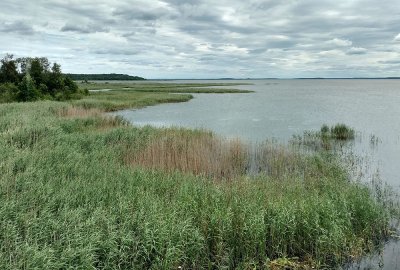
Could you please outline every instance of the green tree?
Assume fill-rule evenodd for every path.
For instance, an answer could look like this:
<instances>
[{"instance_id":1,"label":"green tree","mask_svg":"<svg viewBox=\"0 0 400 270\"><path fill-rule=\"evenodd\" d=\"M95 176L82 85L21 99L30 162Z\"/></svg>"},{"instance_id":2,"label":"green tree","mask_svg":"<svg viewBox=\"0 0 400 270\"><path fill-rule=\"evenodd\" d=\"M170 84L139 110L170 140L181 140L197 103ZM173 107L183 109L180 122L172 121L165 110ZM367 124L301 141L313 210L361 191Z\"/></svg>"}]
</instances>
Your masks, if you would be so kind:
<instances>
[{"instance_id":1,"label":"green tree","mask_svg":"<svg viewBox=\"0 0 400 270\"><path fill-rule=\"evenodd\" d=\"M39 93L35 86L35 85L34 81L28 72L23 78L21 82L18 87L19 91L17 96L17 100L20 101L33 101L38 99L39 97Z\"/></svg>"},{"instance_id":2,"label":"green tree","mask_svg":"<svg viewBox=\"0 0 400 270\"><path fill-rule=\"evenodd\" d=\"M7 102L12 102L16 100L19 90L17 86L15 84L11 83L3 83L5 84L0 84L0 103Z\"/></svg>"},{"instance_id":3,"label":"green tree","mask_svg":"<svg viewBox=\"0 0 400 270\"><path fill-rule=\"evenodd\" d=\"M48 84L47 85L50 93L53 97L58 92L62 92L64 89L64 77L61 71L61 67L59 64L55 63L54 63L51 69L49 76Z\"/></svg>"},{"instance_id":4,"label":"green tree","mask_svg":"<svg viewBox=\"0 0 400 270\"><path fill-rule=\"evenodd\" d=\"M13 59L13 55L11 54L6 54L6 55L0 62L1 62L0 73L0 83L6 83L8 82L17 84L19 81L19 77L17 69L17 64L15 60Z\"/></svg>"},{"instance_id":5,"label":"green tree","mask_svg":"<svg viewBox=\"0 0 400 270\"><path fill-rule=\"evenodd\" d=\"M39 58L33 58L30 63L30 65L29 72L32 78L35 82L36 87L37 87L44 82L44 69L41 62Z\"/></svg>"}]
</instances>

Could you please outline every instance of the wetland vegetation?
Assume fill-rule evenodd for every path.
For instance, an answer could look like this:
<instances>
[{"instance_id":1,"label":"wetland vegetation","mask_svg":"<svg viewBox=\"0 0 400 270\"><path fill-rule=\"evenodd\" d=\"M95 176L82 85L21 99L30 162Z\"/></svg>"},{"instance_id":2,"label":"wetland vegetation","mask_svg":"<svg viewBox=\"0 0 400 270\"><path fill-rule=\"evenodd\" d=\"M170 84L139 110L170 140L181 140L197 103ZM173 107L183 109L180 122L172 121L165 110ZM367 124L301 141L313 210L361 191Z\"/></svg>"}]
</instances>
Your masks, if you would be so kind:
<instances>
[{"instance_id":1,"label":"wetland vegetation","mask_svg":"<svg viewBox=\"0 0 400 270\"><path fill-rule=\"evenodd\" d=\"M74 268L87 269L247 269L324 268L336 266L369 252L391 235L390 221L398 216L397 207L387 191L381 186L372 187L351 179L351 168L343 164L341 155L325 147L303 148L312 145L346 139L340 134L354 134L348 126L324 127L314 136L302 136L295 144L283 145L269 140L254 147L240 141L221 138L209 131L172 128L137 127L129 125L121 118L108 116L105 112L128 108L136 108L166 102L186 101L193 97L189 94L170 94L200 90L206 92L219 90L203 88L201 84L114 84L94 84L78 85L89 90L112 89L106 92L93 92L79 100L58 102L52 101L0 104L0 150L2 157L0 168L0 269L34 269Z\"/></svg>"}]
</instances>

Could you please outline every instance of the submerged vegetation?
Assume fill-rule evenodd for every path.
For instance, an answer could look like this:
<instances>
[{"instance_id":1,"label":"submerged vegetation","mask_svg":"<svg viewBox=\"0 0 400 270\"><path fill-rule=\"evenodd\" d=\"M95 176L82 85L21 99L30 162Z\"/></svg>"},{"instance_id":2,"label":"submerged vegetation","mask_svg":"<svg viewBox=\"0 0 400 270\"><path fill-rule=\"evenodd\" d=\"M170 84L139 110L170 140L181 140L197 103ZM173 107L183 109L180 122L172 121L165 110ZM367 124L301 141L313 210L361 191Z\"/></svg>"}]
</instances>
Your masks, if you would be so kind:
<instances>
[{"instance_id":1,"label":"submerged vegetation","mask_svg":"<svg viewBox=\"0 0 400 270\"><path fill-rule=\"evenodd\" d=\"M322 268L331 267L363 254L390 235L389 222L396 210L383 192L373 192L364 184L351 181L348 171L337 156L324 150L305 154L297 147L286 146L271 142L262 143L255 149L237 140L222 139L209 132L199 130L143 128L130 126L122 119L105 115L104 112L126 107L137 107L164 102L189 99L191 95L176 95L135 91L116 90L94 93L80 100L69 102L40 101L33 103L0 104L0 150L2 157L0 168L0 269L52 269L56 268L107 269L243 269Z\"/></svg>"},{"instance_id":2,"label":"submerged vegetation","mask_svg":"<svg viewBox=\"0 0 400 270\"><path fill-rule=\"evenodd\" d=\"M334 139L339 140L350 140L354 139L355 134L354 130L344 124L338 124L330 128L326 125L323 125L320 132L322 137Z\"/></svg>"},{"instance_id":3,"label":"submerged vegetation","mask_svg":"<svg viewBox=\"0 0 400 270\"><path fill-rule=\"evenodd\" d=\"M335 150L335 148L342 148L350 142L354 140L355 136L355 133L353 129L344 124L336 124L335 126L329 127L325 123L319 131L305 131L303 136L297 135L293 136L291 143L294 145L305 147L314 151L329 150L327 151Z\"/></svg>"}]
</instances>

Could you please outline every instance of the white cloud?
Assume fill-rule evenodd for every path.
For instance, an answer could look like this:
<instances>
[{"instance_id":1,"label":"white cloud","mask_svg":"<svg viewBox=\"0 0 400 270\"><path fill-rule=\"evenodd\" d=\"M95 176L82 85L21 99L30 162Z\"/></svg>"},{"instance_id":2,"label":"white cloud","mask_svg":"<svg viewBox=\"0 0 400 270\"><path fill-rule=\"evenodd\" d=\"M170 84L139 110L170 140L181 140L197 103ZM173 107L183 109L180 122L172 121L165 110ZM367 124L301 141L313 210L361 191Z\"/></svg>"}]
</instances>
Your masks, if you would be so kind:
<instances>
[{"instance_id":1,"label":"white cloud","mask_svg":"<svg viewBox=\"0 0 400 270\"><path fill-rule=\"evenodd\" d=\"M394 39L394 41L400 41L400 32Z\"/></svg>"},{"instance_id":2,"label":"white cloud","mask_svg":"<svg viewBox=\"0 0 400 270\"><path fill-rule=\"evenodd\" d=\"M352 41L344 39L336 38L333 39L328 41L327 43L330 44L335 45L341 47L347 47L352 45Z\"/></svg>"},{"instance_id":3,"label":"white cloud","mask_svg":"<svg viewBox=\"0 0 400 270\"><path fill-rule=\"evenodd\" d=\"M359 47L351 47L347 52L347 54L354 55L366 54L367 53L367 49Z\"/></svg>"}]
</instances>

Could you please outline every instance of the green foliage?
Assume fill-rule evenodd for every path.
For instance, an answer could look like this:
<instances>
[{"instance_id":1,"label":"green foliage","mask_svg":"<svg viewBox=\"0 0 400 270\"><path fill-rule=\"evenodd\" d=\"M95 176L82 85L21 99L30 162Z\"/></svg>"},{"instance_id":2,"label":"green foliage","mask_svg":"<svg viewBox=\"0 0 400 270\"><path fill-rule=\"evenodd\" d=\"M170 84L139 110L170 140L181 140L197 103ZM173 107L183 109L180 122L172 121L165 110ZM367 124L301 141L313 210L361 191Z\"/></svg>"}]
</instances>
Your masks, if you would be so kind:
<instances>
[{"instance_id":1,"label":"green foliage","mask_svg":"<svg viewBox=\"0 0 400 270\"><path fill-rule=\"evenodd\" d=\"M34 80L36 87L38 87L45 82L45 68L40 61L39 58L33 58L30 63L30 66L29 73L33 80Z\"/></svg>"},{"instance_id":2,"label":"green foliage","mask_svg":"<svg viewBox=\"0 0 400 270\"><path fill-rule=\"evenodd\" d=\"M39 97L39 91L36 89L34 81L28 72L23 78L21 82L18 87L17 101L21 101L23 102L30 101L34 101L38 99Z\"/></svg>"},{"instance_id":3,"label":"green foliage","mask_svg":"<svg viewBox=\"0 0 400 270\"><path fill-rule=\"evenodd\" d=\"M324 135L324 136L328 134L330 130L328 126L325 124L321 127L321 131L320 129L322 135Z\"/></svg>"},{"instance_id":4,"label":"green foliage","mask_svg":"<svg viewBox=\"0 0 400 270\"><path fill-rule=\"evenodd\" d=\"M354 130L350 128L344 124L336 124L335 126L331 127L331 131L330 129L331 135L332 137L338 140L350 140L354 139L354 134L355 134Z\"/></svg>"},{"instance_id":5,"label":"green foliage","mask_svg":"<svg viewBox=\"0 0 400 270\"><path fill-rule=\"evenodd\" d=\"M18 86L18 90L14 87L6 86L9 90L7 95L0 98L0 102L23 101L30 101L40 99L52 99L61 100L76 99L81 97L87 92L79 90L77 85L68 77L61 73L61 66L56 63L55 62L50 70L50 64L47 58L31 58L27 57L14 60L12 55L7 55L1 60L0 77L0 83L12 83L16 86ZM10 90L15 91L15 92L9 94Z\"/></svg>"},{"instance_id":6,"label":"green foliage","mask_svg":"<svg viewBox=\"0 0 400 270\"><path fill-rule=\"evenodd\" d=\"M349 127L344 124L336 124L335 126L329 127L328 125L324 124L318 132L308 131L304 132L303 136L293 136L291 143L295 145L301 146L305 146L312 150L317 151L322 150L326 150L330 151L342 148L342 147L355 138L355 133L353 129Z\"/></svg>"},{"instance_id":7,"label":"green foliage","mask_svg":"<svg viewBox=\"0 0 400 270\"><path fill-rule=\"evenodd\" d=\"M17 70L17 64L15 60L13 59L13 55L8 54L1 60L0 75L0 83L18 83L19 79L19 76Z\"/></svg>"},{"instance_id":8,"label":"green foliage","mask_svg":"<svg viewBox=\"0 0 400 270\"><path fill-rule=\"evenodd\" d=\"M95 108L100 109L106 111L113 111L130 108L137 107L135 108L149 106L161 103L176 102L185 102L193 98L193 96L189 94L179 94L179 95L167 93L144 93L140 92L120 91L109 91L107 92L96 92L82 98L83 99L75 100L71 101L74 105L86 108Z\"/></svg>"},{"instance_id":9,"label":"green foliage","mask_svg":"<svg viewBox=\"0 0 400 270\"><path fill-rule=\"evenodd\" d=\"M0 84L0 103L3 103L15 101L17 99L17 95L19 90L17 86L15 84L11 83L3 83L5 84Z\"/></svg>"}]
</instances>

